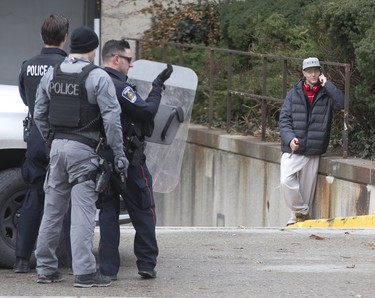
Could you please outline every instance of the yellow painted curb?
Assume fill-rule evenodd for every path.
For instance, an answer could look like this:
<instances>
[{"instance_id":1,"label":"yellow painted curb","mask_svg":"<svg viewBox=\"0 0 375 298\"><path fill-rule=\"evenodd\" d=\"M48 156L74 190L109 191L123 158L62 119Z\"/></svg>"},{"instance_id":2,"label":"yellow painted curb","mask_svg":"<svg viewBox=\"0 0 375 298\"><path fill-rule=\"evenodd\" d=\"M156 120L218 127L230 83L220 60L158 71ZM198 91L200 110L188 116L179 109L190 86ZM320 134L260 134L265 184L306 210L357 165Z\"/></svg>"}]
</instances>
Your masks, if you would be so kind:
<instances>
[{"instance_id":1,"label":"yellow painted curb","mask_svg":"<svg viewBox=\"0 0 375 298\"><path fill-rule=\"evenodd\" d=\"M307 220L303 222L299 222L288 226L288 228L316 228L314 227L321 228L375 228L375 215L363 215L365 216L343 217L327 219L323 219Z\"/></svg>"}]
</instances>

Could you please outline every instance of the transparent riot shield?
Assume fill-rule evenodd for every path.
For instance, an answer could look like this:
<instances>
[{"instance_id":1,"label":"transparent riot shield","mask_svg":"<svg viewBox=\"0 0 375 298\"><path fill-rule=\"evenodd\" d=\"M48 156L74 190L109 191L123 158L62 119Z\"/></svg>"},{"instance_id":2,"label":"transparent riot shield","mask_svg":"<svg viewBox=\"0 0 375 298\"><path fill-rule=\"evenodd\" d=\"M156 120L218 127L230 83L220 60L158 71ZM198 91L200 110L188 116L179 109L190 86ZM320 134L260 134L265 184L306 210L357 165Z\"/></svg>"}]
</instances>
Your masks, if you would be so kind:
<instances>
[{"instance_id":1,"label":"transparent riot shield","mask_svg":"<svg viewBox=\"0 0 375 298\"><path fill-rule=\"evenodd\" d=\"M181 169L189 126L198 80L196 73L189 68L173 65L173 72L171 76L165 83L165 89L162 94L161 104L155 118L155 127L152 136L147 138L146 155L148 167L153 177L153 188L155 192L166 193L173 191L179 182ZM129 82L135 85L139 94L145 99L151 89L153 80L157 77L158 74L166 68L166 64L147 60L138 60L133 63L134 67L130 69L128 74Z\"/></svg>"}]
</instances>

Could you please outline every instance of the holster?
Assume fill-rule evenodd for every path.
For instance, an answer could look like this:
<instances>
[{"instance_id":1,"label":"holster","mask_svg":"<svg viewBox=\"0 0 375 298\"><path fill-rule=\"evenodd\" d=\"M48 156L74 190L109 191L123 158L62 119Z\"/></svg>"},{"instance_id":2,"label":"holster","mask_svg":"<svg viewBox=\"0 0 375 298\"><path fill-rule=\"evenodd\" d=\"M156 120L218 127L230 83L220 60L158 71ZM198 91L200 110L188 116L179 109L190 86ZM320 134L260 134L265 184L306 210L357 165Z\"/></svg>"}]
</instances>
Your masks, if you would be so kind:
<instances>
[{"instance_id":1,"label":"holster","mask_svg":"<svg viewBox=\"0 0 375 298\"><path fill-rule=\"evenodd\" d=\"M115 205L118 200L120 199L119 194L114 191L110 185L104 192L99 194L98 196L98 200L95 202L97 210L98 209L103 209Z\"/></svg>"},{"instance_id":2,"label":"holster","mask_svg":"<svg viewBox=\"0 0 375 298\"><path fill-rule=\"evenodd\" d=\"M103 192L98 194L98 200L96 201L96 205L97 209L101 209L113 206L119 200L121 192L122 193L123 193L126 186L121 182L119 177L117 173L113 172L111 172L110 176L110 180Z\"/></svg>"},{"instance_id":3,"label":"holster","mask_svg":"<svg viewBox=\"0 0 375 298\"><path fill-rule=\"evenodd\" d=\"M125 146L126 148L126 155L128 159L130 164L134 165L134 166L138 164L139 162L143 157L146 146L146 142L141 140L135 135L128 138Z\"/></svg>"},{"instance_id":4,"label":"holster","mask_svg":"<svg viewBox=\"0 0 375 298\"><path fill-rule=\"evenodd\" d=\"M30 115L27 115L23 121L23 138L24 142L27 142L27 139L29 135L31 127L33 123L33 121Z\"/></svg>"},{"instance_id":5,"label":"holster","mask_svg":"<svg viewBox=\"0 0 375 298\"><path fill-rule=\"evenodd\" d=\"M47 148L49 148L50 150L53 141L55 137L55 132L51 130L48 133L46 142Z\"/></svg>"},{"instance_id":6,"label":"holster","mask_svg":"<svg viewBox=\"0 0 375 298\"><path fill-rule=\"evenodd\" d=\"M96 180L95 192L99 193L104 193L104 192L109 186L110 180L110 176L112 171L112 167L111 164L104 159L100 157L99 164L99 171L97 175Z\"/></svg>"}]
</instances>

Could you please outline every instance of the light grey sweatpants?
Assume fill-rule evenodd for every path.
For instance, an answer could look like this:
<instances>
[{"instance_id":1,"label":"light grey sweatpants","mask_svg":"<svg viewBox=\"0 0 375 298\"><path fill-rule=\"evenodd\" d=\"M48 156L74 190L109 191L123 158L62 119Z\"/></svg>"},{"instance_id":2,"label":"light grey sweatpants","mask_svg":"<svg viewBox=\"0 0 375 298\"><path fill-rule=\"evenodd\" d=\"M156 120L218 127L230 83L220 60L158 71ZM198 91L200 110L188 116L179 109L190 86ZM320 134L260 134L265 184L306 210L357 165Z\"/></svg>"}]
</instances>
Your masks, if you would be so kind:
<instances>
[{"instance_id":1,"label":"light grey sweatpants","mask_svg":"<svg viewBox=\"0 0 375 298\"><path fill-rule=\"evenodd\" d=\"M77 184L72 187L71 182L80 176L85 175L97 169L98 165L98 156L92 148L84 144L75 141L63 139L55 139L52 144L50 155L50 163L44 184L45 196L44 212L38 236L35 254L37 262L37 273L48 275L54 273L58 267L58 260L56 254L56 250L58 246L64 216L71 201L71 235L72 263L74 275L90 274L96 272L96 262L92 251L93 247L93 238L95 225L96 205L97 195L94 190L95 186L94 181L90 180Z\"/></svg>"},{"instance_id":2,"label":"light grey sweatpants","mask_svg":"<svg viewBox=\"0 0 375 298\"><path fill-rule=\"evenodd\" d=\"M287 205L291 210L291 220L287 223L295 222L295 213L308 214L314 197L317 180L319 163L319 156L311 156L313 157L287 153L283 153L281 157L280 170L280 183L281 195Z\"/></svg>"}]
</instances>

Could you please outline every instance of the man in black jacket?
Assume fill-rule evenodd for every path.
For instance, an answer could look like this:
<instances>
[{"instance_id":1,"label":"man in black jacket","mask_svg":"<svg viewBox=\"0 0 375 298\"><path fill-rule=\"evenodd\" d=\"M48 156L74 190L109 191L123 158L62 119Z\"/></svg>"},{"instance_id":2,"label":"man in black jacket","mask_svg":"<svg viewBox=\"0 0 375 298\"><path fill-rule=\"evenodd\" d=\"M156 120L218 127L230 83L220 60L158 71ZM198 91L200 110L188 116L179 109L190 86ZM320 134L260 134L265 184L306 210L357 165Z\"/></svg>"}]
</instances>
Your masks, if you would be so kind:
<instances>
[{"instance_id":1,"label":"man in black jacket","mask_svg":"<svg viewBox=\"0 0 375 298\"><path fill-rule=\"evenodd\" d=\"M41 53L23 62L19 76L19 91L24 104L28 106L29 113L28 125L29 129L27 140L27 149L24 163L22 167L22 174L25 181L29 184L29 188L25 196L17 229L16 246L15 254L16 256L15 273L26 273L30 271L29 262L31 254L34 249L43 212L45 195L43 188L43 184L46 174L48 162L46 147L43 139L33 121L33 117L37 87L41 79L49 67L54 65L64 60L67 55L63 48L66 42L69 28L69 20L64 16L56 15L52 14L45 19L41 28L41 37L44 43ZM69 258L68 262L71 263L69 234L66 237L68 247L66 250ZM67 218L67 225L69 225L69 218Z\"/></svg>"},{"instance_id":2,"label":"man in black jacket","mask_svg":"<svg viewBox=\"0 0 375 298\"><path fill-rule=\"evenodd\" d=\"M303 77L288 93L283 103L280 114L279 125L281 140L281 149L282 153L280 169L280 182L281 194L287 205L291 210L291 217L288 222L287 225L306 220L310 217L310 210L315 192L318 173L319 157L326 152L329 142L333 110L338 110L343 108L344 104L344 97L342 92L330 81L325 76L321 71L320 61L312 56L303 61Z\"/></svg>"},{"instance_id":3,"label":"man in black jacket","mask_svg":"<svg viewBox=\"0 0 375 298\"><path fill-rule=\"evenodd\" d=\"M171 64L153 81L151 90L147 97L144 101L137 92L135 86L130 85L127 81L127 74L132 65L132 54L129 43L125 40L110 40L103 45L102 54L104 69L112 79L116 88L117 97L122 110L121 119L123 130L124 145L126 149L126 155L130 164L127 171L126 188L121 188L120 180L116 174L112 175L111 180L112 194L108 194L97 206L101 209L99 214L100 234L99 254L101 271L103 275L111 276L113 280L117 279L120 262L118 247L120 235L118 222L119 212L119 193L123 198L133 225L135 229L134 250L137 260L138 274L145 278L156 278L155 268L158 254L158 249L155 232L156 218L152 184L152 177L147 167L146 158L143 152L145 148L145 136L151 136L153 129L153 121L159 107L164 83L170 76L173 70ZM104 152L106 159L111 160L111 152Z\"/></svg>"}]
</instances>

